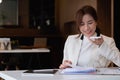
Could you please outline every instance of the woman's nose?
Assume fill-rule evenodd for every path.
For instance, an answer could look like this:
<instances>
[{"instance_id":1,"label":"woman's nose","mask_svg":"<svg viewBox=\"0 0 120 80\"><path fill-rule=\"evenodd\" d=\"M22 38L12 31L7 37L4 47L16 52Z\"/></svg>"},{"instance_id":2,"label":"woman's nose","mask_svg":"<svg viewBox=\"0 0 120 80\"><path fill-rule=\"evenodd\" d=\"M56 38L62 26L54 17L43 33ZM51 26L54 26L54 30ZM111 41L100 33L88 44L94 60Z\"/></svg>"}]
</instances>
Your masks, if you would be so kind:
<instances>
[{"instance_id":1,"label":"woman's nose","mask_svg":"<svg viewBox=\"0 0 120 80\"><path fill-rule=\"evenodd\" d=\"M85 30L88 30L89 28L88 24L87 23L84 27Z\"/></svg>"}]
</instances>

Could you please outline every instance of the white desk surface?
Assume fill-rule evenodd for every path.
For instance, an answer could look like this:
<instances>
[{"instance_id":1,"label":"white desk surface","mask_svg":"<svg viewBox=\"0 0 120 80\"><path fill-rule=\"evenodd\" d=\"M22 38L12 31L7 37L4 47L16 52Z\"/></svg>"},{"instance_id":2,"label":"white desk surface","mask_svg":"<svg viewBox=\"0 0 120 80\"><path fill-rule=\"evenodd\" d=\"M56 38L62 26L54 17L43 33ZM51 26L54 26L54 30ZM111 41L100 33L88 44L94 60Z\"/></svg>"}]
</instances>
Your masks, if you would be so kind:
<instances>
[{"instance_id":1,"label":"white desk surface","mask_svg":"<svg viewBox=\"0 0 120 80\"><path fill-rule=\"evenodd\" d=\"M0 71L0 77L4 78L6 80L120 80L120 75L64 75L56 74L53 76L24 76L22 75L25 70L18 70L16 71Z\"/></svg>"},{"instance_id":2,"label":"white desk surface","mask_svg":"<svg viewBox=\"0 0 120 80\"><path fill-rule=\"evenodd\" d=\"M0 53L38 53L40 52L47 53L51 51L47 48L38 48L36 49L19 49L7 50L0 50Z\"/></svg>"}]
</instances>

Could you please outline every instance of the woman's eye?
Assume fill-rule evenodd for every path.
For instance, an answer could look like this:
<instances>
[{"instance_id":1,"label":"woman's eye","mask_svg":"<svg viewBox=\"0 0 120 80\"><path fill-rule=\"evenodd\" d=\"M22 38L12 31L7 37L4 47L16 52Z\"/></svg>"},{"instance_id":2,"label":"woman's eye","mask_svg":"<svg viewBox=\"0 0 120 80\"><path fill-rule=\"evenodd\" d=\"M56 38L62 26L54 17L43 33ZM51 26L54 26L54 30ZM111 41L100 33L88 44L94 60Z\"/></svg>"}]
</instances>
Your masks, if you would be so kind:
<instances>
[{"instance_id":1,"label":"woman's eye","mask_svg":"<svg viewBox=\"0 0 120 80\"><path fill-rule=\"evenodd\" d=\"M84 24L85 23L80 23L80 26L83 26Z\"/></svg>"},{"instance_id":2,"label":"woman's eye","mask_svg":"<svg viewBox=\"0 0 120 80\"><path fill-rule=\"evenodd\" d=\"M92 24L94 22L88 22L88 24Z\"/></svg>"}]
</instances>

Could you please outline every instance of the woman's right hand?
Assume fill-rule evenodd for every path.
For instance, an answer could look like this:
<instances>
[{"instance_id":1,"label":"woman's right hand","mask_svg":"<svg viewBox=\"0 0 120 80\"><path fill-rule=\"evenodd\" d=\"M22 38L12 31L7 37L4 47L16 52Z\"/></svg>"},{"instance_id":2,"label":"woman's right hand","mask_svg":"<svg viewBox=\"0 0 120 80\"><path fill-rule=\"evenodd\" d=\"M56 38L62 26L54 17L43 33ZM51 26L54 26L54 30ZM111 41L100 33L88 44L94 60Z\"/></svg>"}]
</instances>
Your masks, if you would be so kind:
<instances>
[{"instance_id":1,"label":"woman's right hand","mask_svg":"<svg viewBox=\"0 0 120 80\"><path fill-rule=\"evenodd\" d=\"M58 67L61 69L70 68L70 66L66 64L72 64L72 62L68 60L64 60L63 63Z\"/></svg>"}]
</instances>

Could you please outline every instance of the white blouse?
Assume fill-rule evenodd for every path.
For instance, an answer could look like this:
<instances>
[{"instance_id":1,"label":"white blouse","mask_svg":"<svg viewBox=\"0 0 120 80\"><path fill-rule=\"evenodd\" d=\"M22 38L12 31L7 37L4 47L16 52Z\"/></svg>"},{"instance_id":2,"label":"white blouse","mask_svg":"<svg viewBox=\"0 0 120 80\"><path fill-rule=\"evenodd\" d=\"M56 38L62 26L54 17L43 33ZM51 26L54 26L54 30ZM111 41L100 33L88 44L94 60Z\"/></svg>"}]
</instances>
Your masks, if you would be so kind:
<instances>
[{"instance_id":1,"label":"white blouse","mask_svg":"<svg viewBox=\"0 0 120 80\"><path fill-rule=\"evenodd\" d=\"M101 56L97 53L98 49L98 45L95 44L91 42L88 38L84 36L84 38L82 42L81 47L79 54L77 65L80 66L84 66L84 67L88 66L97 67L101 65L99 63L100 63L99 59L100 61L99 56ZM96 65L97 62L99 64ZM107 62L105 63L107 64ZM108 65L106 65L106 66L107 66Z\"/></svg>"},{"instance_id":2,"label":"white blouse","mask_svg":"<svg viewBox=\"0 0 120 80\"><path fill-rule=\"evenodd\" d=\"M112 62L119 66L120 68L120 53L116 46L114 41L113 38L111 38L101 34L102 38L103 36L104 41L100 47L97 45L91 42L90 43L90 39L89 41L88 38L84 36L84 39L83 40L79 39L81 38L77 36L79 35L72 35L68 36L67 40L66 40L64 48L64 52L63 61L66 60L70 60L74 66L75 65L86 67L108 67L108 65Z\"/></svg>"}]
</instances>

